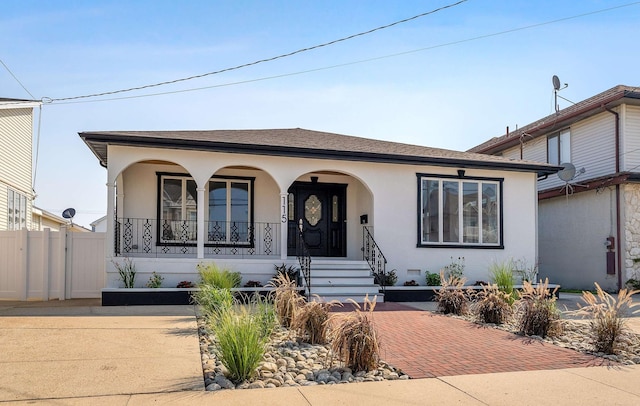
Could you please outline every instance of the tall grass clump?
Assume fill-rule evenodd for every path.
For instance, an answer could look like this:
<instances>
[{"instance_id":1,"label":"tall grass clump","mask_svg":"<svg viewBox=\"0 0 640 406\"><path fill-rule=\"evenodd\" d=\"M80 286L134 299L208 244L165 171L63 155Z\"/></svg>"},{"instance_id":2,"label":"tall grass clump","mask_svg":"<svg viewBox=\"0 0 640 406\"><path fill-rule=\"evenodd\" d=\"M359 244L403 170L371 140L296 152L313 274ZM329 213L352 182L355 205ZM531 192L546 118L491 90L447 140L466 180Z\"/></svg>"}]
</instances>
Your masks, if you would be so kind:
<instances>
[{"instance_id":1,"label":"tall grass clump","mask_svg":"<svg viewBox=\"0 0 640 406\"><path fill-rule=\"evenodd\" d=\"M471 307L472 312L480 322L487 323L502 324L508 321L513 314L512 297L511 295L499 289L498 285L493 284L491 285L483 285L482 290L477 292L474 296L474 301Z\"/></svg>"},{"instance_id":2,"label":"tall grass clump","mask_svg":"<svg viewBox=\"0 0 640 406\"><path fill-rule=\"evenodd\" d=\"M296 282L291 280L287 273L278 273L271 281L268 286L274 286L273 297L273 301L276 314L280 323L284 327L290 327L292 323L296 309L297 309L305 303L305 298L299 294L296 284Z\"/></svg>"},{"instance_id":3,"label":"tall grass clump","mask_svg":"<svg viewBox=\"0 0 640 406\"><path fill-rule=\"evenodd\" d=\"M269 297L265 297L255 292L249 299L244 301L246 307L252 315L253 314L258 320L258 322L261 327L262 334L266 337L270 337L278 325L278 318L273 304Z\"/></svg>"},{"instance_id":4,"label":"tall grass clump","mask_svg":"<svg viewBox=\"0 0 640 406\"><path fill-rule=\"evenodd\" d=\"M201 263L196 266L200 277L200 284L209 285L223 289L227 289L236 288L240 286L242 279L240 272L233 272L227 269L221 269L214 263L205 264Z\"/></svg>"},{"instance_id":5,"label":"tall grass clump","mask_svg":"<svg viewBox=\"0 0 640 406\"><path fill-rule=\"evenodd\" d=\"M216 319L218 315L230 311L234 303L233 295L229 289L221 289L211 285L205 284L200 284L198 289L192 293L192 299L198 306L199 304L203 316L209 320Z\"/></svg>"},{"instance_id":6,"label":"tall grass clump","mask_svg":"<svg viewBox=\"0 0 640 406\"><path fill-rule=\"evenodd\" d=\"M617 299L605 291L595 282L596 290L596 295L588 291L584 291L581 298L585 305L579 304L579 309L574 313L591 318L589 324L595 351L610 354L615 354L624 346L623 342L632 337L632 332L626 324L626 317L640 310L631 310L640 305L640 303L633 303L632 295L640 292L639 290L633 290L623 289L619 291Z\"/></svg>"},{"instance_id":7,"label":"tall grass clump","mask_svg":"<svg viewBox=\"0 0 640 406\"><path fill-rule=\"evenodd\" d=\"M333 306L341 304L338 301L324 302L316 295L315 301L308 302L296 309L291 325L291 328L305 341L311 344L324 344L328 342L329 325L330 311Z\"/></svg>"},{"instance_id":8,"label":"tall grass clump","mask_svg":"<svg viewBox=\"0 0 640 406\"><path fill-rule=\"evenodd\" d=\"M437 309L445 314L449 314L462 315L468 313L469 303L469 293L464 290L463 287L466 281L465 277L459 277L452 275L446 277L444 271L440 271L441 289L435 291L435 299L438 303Z\"/></svg>"},{"instance_id":9,"label":"tall grass clump","mask_svg":"<svg viewBox=\"0 0 640 406\"><path fill-rule=\"evenodd\" d=\"M331 316L332 320L335 324L333 329L329 334L332 350L337 354L347 367L355 371L368 371L377 368L380 358L380 349L376 331L374 327L372 314L376 303L376 297L370 301L367 295L362 309L359 304L349 298L348 300L356 306L355 311L346 314L342 313L335 313Z\"/></svg>"},{"instance_id":10,"label":"tall grass clump","mask_svg":"<svg viewBox=\"0 0 640 406\"><path fill-rule=\"evenodd\" d=\"M489 268L489 274L491 282L495 284L500 291L506 293L509 297L509 304L514 304L517 294L514 290L514 266L513 261L509 260L508 261L498 262L493 262Z\"/></svg>"},{"instance_id":11,"label":"tall grass clump","mask_svg":"<svg viewBox=\"0 0 640 406\"><path fill-rule=\"evenodd\" d=\"M214 333L217 344L215 352L217 356L229 372L228 378L235 382L239 382L251 379L256 374L257 368L265 353L268 338L261 324L262 319L250 311L244 306L239 306L231 310L219 313L215 321L208 324Z\"/></svg>"},{"instance_id":12,"label":"tall grass clump","mask_svg":"<svg viewBox=\"0 0 640 406\"><path fill-rule=\"evenodd\" d=\"M528 281L523 281L523 288L519 295L520 298L516 304L517 310L517 324L520 334L529 335L535 335L543 337L559 335L561 331L560 313L556 305L556 295L557 287L552 291L549 290L548 283L548 278L543 282L538 283L535 287Z\"/></svg>"}]
</instances>

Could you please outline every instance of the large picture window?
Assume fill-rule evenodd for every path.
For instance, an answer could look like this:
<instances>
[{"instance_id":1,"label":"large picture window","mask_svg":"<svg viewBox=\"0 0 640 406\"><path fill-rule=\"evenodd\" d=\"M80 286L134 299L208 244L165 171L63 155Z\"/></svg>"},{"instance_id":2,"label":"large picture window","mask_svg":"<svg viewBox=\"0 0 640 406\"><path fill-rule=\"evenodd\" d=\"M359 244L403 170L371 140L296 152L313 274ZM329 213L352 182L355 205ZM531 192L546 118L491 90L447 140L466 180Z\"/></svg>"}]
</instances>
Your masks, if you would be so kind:
<instances>
[{"instance_id":1,"label":"large picture window","mask_svg":"<svg viewBox=\"0 0 640 406\"><path fill-rule=\"evenodd\" d=\"M7 196L7 226L8 230L19 230L27 227L27 221L26 217L27 209L27 200L26 196L11 189L8 189Z\"/></svg>"},{"instance_id":2,"label":"large picture window","mask_svg":"<svg viewBox=\"0 0 640 406\"><path fill-rule=\"evenodd\" d=\"M212 177L207 183L205 191L205 245L250 245L252 241L252 233L253 221L252 215L253 195L253 178L224 178ZM184 175L159 173L159 216L158 239L161 244L169 245L174 244L195 244L197 240L197 215L198 209L196 183L193 179Z\"/></svg>"},{"instance_id":3,"label":"large picture window","mask_svg":"<svg viewBox=\"0 0 640 406\"><path fill-rule=\"evenodd\" d=\"M501 197L502 179L473 178L469 177L465 178L418 174L419 216L419 228L418 246L445 246L501 247L502 224L501 219Z\"/></svg>"}]
</instances>

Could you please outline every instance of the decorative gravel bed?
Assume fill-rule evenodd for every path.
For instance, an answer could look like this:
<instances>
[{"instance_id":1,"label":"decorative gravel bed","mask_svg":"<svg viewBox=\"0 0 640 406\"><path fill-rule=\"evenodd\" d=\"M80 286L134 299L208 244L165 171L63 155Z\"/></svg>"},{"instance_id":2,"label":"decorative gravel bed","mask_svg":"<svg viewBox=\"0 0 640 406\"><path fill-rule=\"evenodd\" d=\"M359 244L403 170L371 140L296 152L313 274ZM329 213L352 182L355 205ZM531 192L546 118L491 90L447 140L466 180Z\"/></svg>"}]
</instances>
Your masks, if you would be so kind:
<instances>
[{"instance_id":1,"label":"decorative gravel bed","mask_svg":"<svg viewBox=\"0 0 640 406\"><path fill-rule=\"evenodd\" d=\"M408 375L402 373L381 360L378 369L371 371L353 371L349 368L343 367L340 361L334 357L328 345L311 345L291 336L287 329L281 328L274 334L269 344L265 355L258 368L259 373L252 381L235 384L226 378L226 369L217 358L214 351L215 344L206 327L203 319L198 318L198 327L202 362L206 391L214 391L224 389L239 389L270 388L290 386L326 385L389 380L409 379Z\"/></svg>"}]
</instances>

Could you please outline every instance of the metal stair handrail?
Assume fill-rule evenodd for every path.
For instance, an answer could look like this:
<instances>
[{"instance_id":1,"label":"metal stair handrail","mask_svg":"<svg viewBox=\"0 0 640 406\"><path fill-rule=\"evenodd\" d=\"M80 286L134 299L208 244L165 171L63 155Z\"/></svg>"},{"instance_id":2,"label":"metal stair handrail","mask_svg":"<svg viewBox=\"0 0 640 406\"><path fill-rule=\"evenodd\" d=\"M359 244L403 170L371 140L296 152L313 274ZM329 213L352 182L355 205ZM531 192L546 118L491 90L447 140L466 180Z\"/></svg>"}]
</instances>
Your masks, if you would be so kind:
<instances>
[{"instance_id":1,"label":"metal stair handrail","mask_svg":"<svg viewBox=\"0 0 640 406\"><path fill-rule=\"evenodd\" d=\"M373 274L378 276L383 293L385 293L386 269L387 260L372 235L367 226L363 226L363 259L366 260Z\"/></svg>"},{"instance_id":2,"label":"metal stair handrail","mask_svg":"<svg viewBox=\"0 0 640 406\"><path fill-rule=\"evenodd\" d=\"M296 253L302 275L303 275L306 284L307 296L307 300L310 300L311 290L311 276L310 274L311 258L308 247L305 241L303 234L303 222L301 218L299 221L298 239L298 243L296 247Z\"/></svg>"}]
</instances>

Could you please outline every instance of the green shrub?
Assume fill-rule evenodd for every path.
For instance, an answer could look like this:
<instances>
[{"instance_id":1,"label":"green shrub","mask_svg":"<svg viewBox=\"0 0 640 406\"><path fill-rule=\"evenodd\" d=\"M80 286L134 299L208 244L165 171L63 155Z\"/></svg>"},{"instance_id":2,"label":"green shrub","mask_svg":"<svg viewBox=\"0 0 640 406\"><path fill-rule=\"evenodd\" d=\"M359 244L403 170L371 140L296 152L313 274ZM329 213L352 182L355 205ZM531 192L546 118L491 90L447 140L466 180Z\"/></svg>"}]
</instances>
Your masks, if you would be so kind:
<instances>
[{"instance_id":1,"label":"green shrub","mask_svg":"<svg viewBox=\"0 0 640 406\"><path fill-rule=\"evenodd\" d=\"M246 310L246 307L242 306L235 311L230 310L221 312L215 320L208 324L214 333L216 342L216 355L229 372L229 377L232 381L237 382L251 379L255 374L258 366L263 357L266 350L267 336L265 336L261 318Z\"/></svg>"},{"instance_id":2,"label":"green shrub","mask_svg":"<svg viewBox=\"0 0 640 406\"><path fill-rule=\"evenodd\" d=\"M440 274L441 284L442 288L435 292L435 299L438 303L438 310L446 314L452 314L459 315L466 314L468 311L470 293L464 290L463 287L467 279L448 275L447 278L442 270Z\"/></svg>"},{"instance_id":3,"label":"green shrub","mask_svg":"<svg viewBox=\"0 0 640 406\"><path fill-rule=\"evenodd\" d=\"M288 276L289 280L297 283L297 279L299 274L299 270L294 266L293 265L287 266L287 265L283 263L282 265L274 265L274 267L276 271L276 277L281 274L285 274Z\"/></svg>"},{"instance_id":4,"label":"green shrub","mask_svg":"<svg viewBox=\"0 0 640 406\"><path fill-rule=\"evenodd\" d=\"M124 264L121 264L115 261L112 262L118 272L119 278L123 283L125 288L133 288L134 286L136 274L136 269L135 265L130 258L124 258Z\"/></svg>"},{"instance_id":5,"label":"green shrub","mask_svg":"<svg viewBox=\"0 0 640 406\"><path fill-rule=\"evenodd\" d=\"M380 286L394 286L397 282L397 276L395 269L384 273L380 272L373 272L374 279L374 283Z\"/></svg>"},{"instance_id":6,"label":"green shrub","mask_svg":"<svg viewBox=\"0 0 640 406\"><path fill-rule=\"evenodd\" d=\"M512 300L512 296L505 292L501 291L497 285L483 285L482 290L477 292L474 296L474 301L471 307L472 312L476 316L478 320L484 323L488 323L501 324L507 322L513 313Z\"/></svg>"},{"instance_id":7,"label":"green shrub","mask_svg":"<svg viewBox=\"0 0 640 406\"><path fill-rule=\"evenodd\" d=\"M552 293L548 287L548 277L544 282L540 282L535 287L528 281L523 282L523 288L519 295L520 299L516 303L516 311L517 323L520 334L529 335L535 335L543 337L559 335L561 331L560 313L556 306L556 295L557 287Z\"/></svg>"},{"instance_id":8,"label":"green shrub","mask_svg":"<svg viewBox=\"0 0 640 406\"><path fill-rule=\"evenodd\" d=\"M507 261L499 262L493 262L489 268L489 275L492 283L494 283L500 291L506 293L509 298L509 305L513 304L518 294L514 290L514 266L512 260Z\"/></svg>"},{"instance_id":9,"label":"green shrub","mask_svg":"<svg viewBox=\"0 0 640 406\"><path fill-rule=\"evenodd\" d=\"M640 292L640 291L623 289L619 291L617 300L595 283L596 289L595 297L591 292L585 291L582 295L582 300L586 305L578 304L580 308L574 313L591 318L589 324L593 340L595 351L610 354L614 354L618 352L625 338L628 338L633 334L626 324L626 317L631 313L635 313L639 310L631 311L631 309L640 305L640 303L633 303L632 295Z\"/></svg>"},{"instance_id":10,"label":"green shrub","mask_svg":"<svg viewBox=\"0 0 640 406\"><path fill-rule=\"evenodd\" d=\"M425 277L427 286L439 286L441 285L441 281L440 274L436 273L432 273L428 271L426 271L426 275Z\"/></svg>"},{"instance_id":11,"label":"green shrub","mask_svg":"<svg viewBox=\"0 0 640 406\"><path fill-rule=\"evenodd\" d=\"M340 358L344 362L346 366L354 371L369 371L377 368L380 357L380 349L376 331L374 327L372 313L375 307L376 297L371 302L366 296L363 311L361 309L360 305L353 300L349 299L357 308L354 312L346 313L334 313L331 317L335 326L329 335L331 343L332 349Z\"/></svg>"},{"instance_id":12,"label":"green shrub","mask_svg":"<svg viewBox=\"0 0 640 406\"><path fill-rule=\"evenodd\" d=\"M160 288L164 279L164 277L158 274L154 271L150 277L146 285L146 287L151 288Z\"/></svg>"},{"instance_id":13,"label":"green shrub","mask_svg":"<svg viewBox=\"0 0 640 406\"><path fill-rule=\"evenodd\" d=\"M233 272L227 269L220 269L215 263L203 264L202 263L197 265L197 269L200 277L200 284L210 285L222 289L228 289L240 287L242 278L240 272Z\"/></svg>"}]
</instances>

